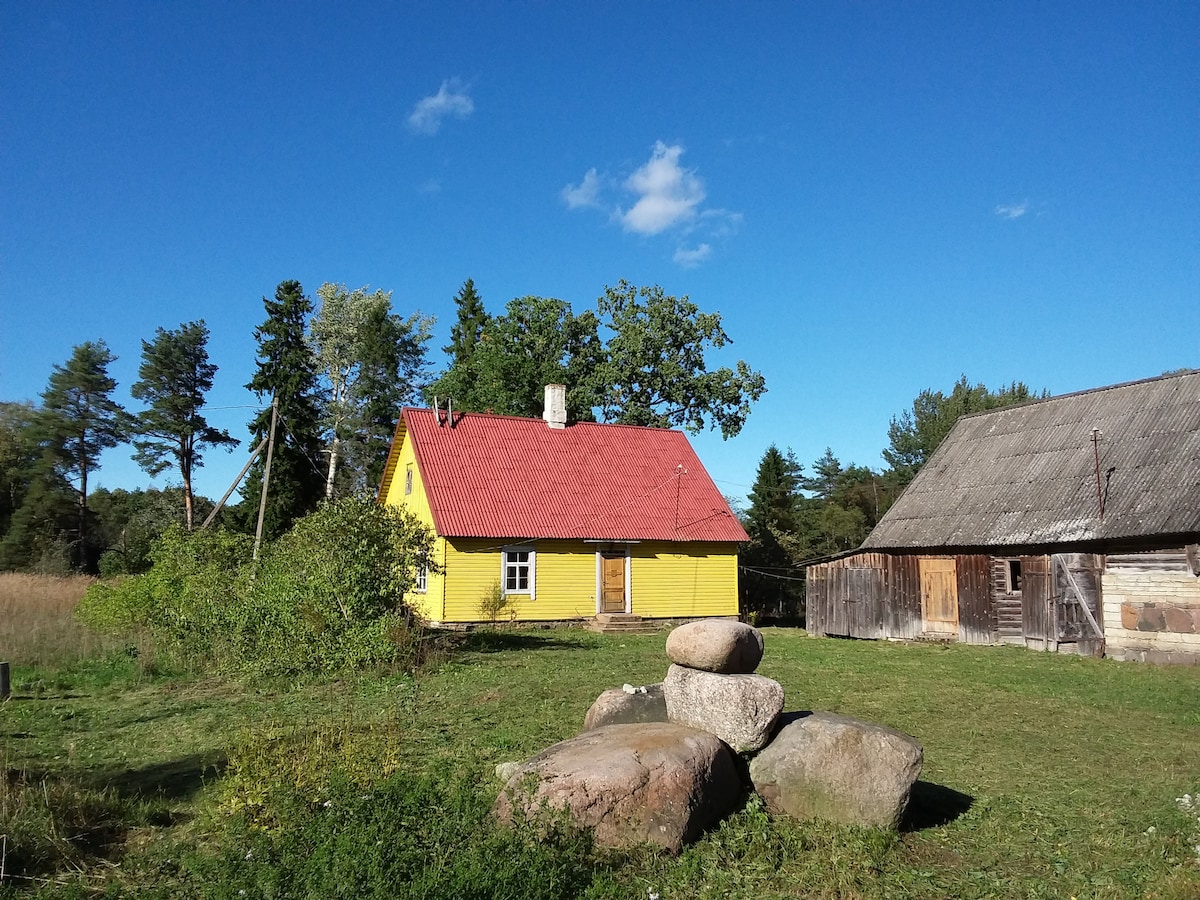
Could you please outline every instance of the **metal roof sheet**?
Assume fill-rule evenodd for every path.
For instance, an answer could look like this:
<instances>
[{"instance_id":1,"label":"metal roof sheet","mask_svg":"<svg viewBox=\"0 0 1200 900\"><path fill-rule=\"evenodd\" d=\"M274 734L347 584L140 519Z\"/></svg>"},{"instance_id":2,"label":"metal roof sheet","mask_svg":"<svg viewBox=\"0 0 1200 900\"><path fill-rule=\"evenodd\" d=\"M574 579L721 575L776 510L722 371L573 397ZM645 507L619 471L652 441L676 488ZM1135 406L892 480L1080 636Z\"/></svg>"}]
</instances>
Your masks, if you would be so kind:
<instances>
[{"instance_id":1,"label":"metal roof sheet","mask_svg":"<svg viewBox=\"0 0 1200 900\"><path fill-rule=\"evenodd\" d=\"M864 542L863 549L1020 546L1072 543L1114 544L1159 536L1200 536L1200 370L972 414L961 418L921 471ZM1099 429L1099 487L1104 496L1104 515L1101 519L1093 429Z\"/></svg>"},{"instance_id":2,"label":"metal roof sheet","mask_svg":"<svg viewBox=\"0 0 1200 900\"><path fill-rule=\"evenodd\" d=\"M507 539L562 538L627 541L644 540L736 542L748 540L746 533L701 464L684 434L672 430L581 422L553 430L543 420L474 413L454 413L453 422L429 409L405 408L396 437L411 440L439 535Z\"/></svg>"}]
</instances>

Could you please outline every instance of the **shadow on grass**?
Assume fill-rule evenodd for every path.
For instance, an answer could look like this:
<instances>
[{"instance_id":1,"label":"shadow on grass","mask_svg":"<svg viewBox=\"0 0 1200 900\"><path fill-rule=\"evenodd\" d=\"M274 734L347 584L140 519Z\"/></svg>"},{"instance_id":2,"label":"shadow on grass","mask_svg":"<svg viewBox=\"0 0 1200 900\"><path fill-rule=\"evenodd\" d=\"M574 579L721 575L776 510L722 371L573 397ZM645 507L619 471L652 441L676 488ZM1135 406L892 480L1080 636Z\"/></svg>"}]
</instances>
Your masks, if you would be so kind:
<instances>
[{"instance_id":1,"label":"shadow on grass","mask_svg":"<svg viewBox=\"0 0 1200 900\"><path fill-rule=\"evenodd\" d=\"M158 797L170 800L182 800L194 794L209 780L219 777L226 769L228 762L226 755L209 753L191 755L133 769L118 769L98 770L90 774L90 779L96 787L109 787L123 797L134 799L150 799Z\"/></svg>"},{"instance_id":2,"label":"shadow on grass","mask_svg":"<svg viewBox=\"0 0 1200 900\"><path fill-rule=\"evenodd\" d=\"M449 637L447 646L461 652L493 653L520 650L564 649L573 650L585 649L588 645L587 639L582 637L574 638L560 632L556 634L544 636L525 632L514 632L495 630L478 630L470 632L456 633Z\"/></svg>"},{"instance_id":3,"label":"shadow on grass","mask_svg":"<svg viewBox=\"0 0 1200 900\"><path fill-rule=\"evenodd\" d=\"M947 825L965 814L973 805L973 797L944 786L919 780L912 787L909 803L901 823L901 831L911 832Z\"/></svg>"}]
</instances>

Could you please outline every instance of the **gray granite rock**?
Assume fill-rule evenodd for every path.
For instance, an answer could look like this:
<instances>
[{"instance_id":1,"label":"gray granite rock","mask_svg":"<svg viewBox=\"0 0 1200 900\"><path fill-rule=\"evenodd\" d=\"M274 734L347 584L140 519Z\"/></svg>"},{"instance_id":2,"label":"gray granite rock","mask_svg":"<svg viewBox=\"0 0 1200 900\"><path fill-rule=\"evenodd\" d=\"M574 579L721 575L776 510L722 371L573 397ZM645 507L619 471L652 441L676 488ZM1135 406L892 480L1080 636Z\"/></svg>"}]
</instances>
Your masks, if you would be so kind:
<instances>
[{"instance_id":1,"label":"gray granite rock","mask_svg":"<svg viewBox=\"0 0 1200 900\"><path fill-rule=\"evenodd\" d=\"M584 731L611 724L632 724L668 721L662 683L633 687L632 692L621 689L608 690L601 694L589 709L585 717Z\"/></svg>"},{"instance_id":2,"label":"gray granite rock","mask_svg":"<svg viewBox=\"0 0 1200 900\"><path fill-rule=\"evenodd\" d=\"M839 823L897 828L923 764L923 748L914 738L889 728L832 713L788 713L771 743L749 763L752 785L772 812L802 819L825 818Z\"/></svg>"},{"instance_id":3,"label":"gray granite rock","mask_svg":"<svg viewBox=\"0 0 1200 900\"><path fill-rule=\"evenodd\" d=\"M671 662L694 669L726 674L749 674L754 672L763 657L764 643L761 632L749 625L736 621L721 619L706 619L685 624L671 631L666 642L666 653Z\"/></svg>"},{"instance_id":4,"label":"gray granite rock","mask_svg":"<svg viewBox=\"0 0 1200 900\"><path fill-rule=\"evenodd\" d=\"M774 680L754 674L725 675L690 668L679 665L671 665L663 685L668 718L671 722L711 732L738 752L758 750L767 745L784 704L783 687Z\"/></svg>"},{"instance_id":5,"label":"gray granite rock","mask_svg":"<svg viewBox=\"0 0 1200 900\"><path fill-rule=\"evenodd\" d=\"M605 725L554 745L522 764L514 771L493 806L493 813L501 822L510 822L516 817L535 818L565 814L571 824L592 829L598 845L623 849L650 842L675 853L733 810L741 799L742 789L732 754L713 734L666 723Z\"/></svg>"}]
</instances>

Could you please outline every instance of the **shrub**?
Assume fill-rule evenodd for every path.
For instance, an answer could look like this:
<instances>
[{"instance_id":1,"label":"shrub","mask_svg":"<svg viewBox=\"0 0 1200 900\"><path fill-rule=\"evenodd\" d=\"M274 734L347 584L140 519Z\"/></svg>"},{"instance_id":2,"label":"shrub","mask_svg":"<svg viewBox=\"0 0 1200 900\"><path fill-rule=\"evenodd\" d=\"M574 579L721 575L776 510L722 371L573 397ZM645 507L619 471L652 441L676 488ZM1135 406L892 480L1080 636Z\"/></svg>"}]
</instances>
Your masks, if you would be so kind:
<instances>
[{"instance_id":1,"label":"shrub","mask_svg":"<svg viewBox=\"0 0 1200 900\"><path fill-rule=\"evenodd\" d=\"M363 498L348 498L325 504L264 550L258 565L251 563L251 538L219 529L188 533L178 526L169 527L154 544L150 572L93 585L80 607L79 616L95 628L124 631L147 626L184 664L204 664L261 675L323 674L390 663L412 652L419 635L407 626L410 615L403 598L414 585L418 568L434 571L431 532L410 515Z\"/></svg>"},{"instance_id":2,"label":"shrub","mask_svg":"<svg viewBox=\"0 0 1200 900\"><path fill-rule=\"evenodd\" d=\"M306 671L326 673L396 661L408 647L397 645L396 636L411 636L406 624L411 614L403 598L414 586L418 568L434 569L431 533L412 516L359 496L323 504L266 550L237 624L242 658L265 674L294 674Z\"/></svg>"},{"instance_id":3,"label":"shrub","mask_svg":"<svg viewBox=\"0 0 1200 900\"><path fill-rule=\"evenodd\" d=\"M481 617L489 621L494 625L507 610L509 620L515 618L515 611L512 607L510 595L505 594L498 579L487 588L480 598L478 606Z\"/></svg>"},{"instance_id":4,"label":"shrub","mask_svg":"<svg viewBox=\"0 0 1200 900\"><path fill-rule=\"evenodd\" d=\"M126 576L92 585L77 611L83 622L101 630L127 632L142 627L152 630L162 649L176 654L191 664L226 659L231 635L231 614L237 607L246 577L244 570L251 557L251 538L221 529L187 532L180 525L172 525L156 540L151 551L152 567L145 575Z\"/></svg>"}]
</instances>

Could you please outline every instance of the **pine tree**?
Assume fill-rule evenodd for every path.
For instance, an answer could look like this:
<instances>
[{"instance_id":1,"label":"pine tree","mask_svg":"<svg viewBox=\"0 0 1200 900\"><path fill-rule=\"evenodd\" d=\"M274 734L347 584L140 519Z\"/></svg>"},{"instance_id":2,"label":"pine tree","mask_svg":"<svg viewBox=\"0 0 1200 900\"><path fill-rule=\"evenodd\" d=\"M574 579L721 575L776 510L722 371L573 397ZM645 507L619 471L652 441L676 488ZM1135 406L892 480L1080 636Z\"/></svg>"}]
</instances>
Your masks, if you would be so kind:
<instances>
[{"instance_id":1,"label":"pine tree","mask_svg":"<svg viewBox=\"0 0 1200 900\"><path fill-rule=\"evenodd\" d=\"M142 362L139 368L139 379L131 388L131 396L147 404L147 408L135 415L134 460L153 477L171 467L178 469L182 480L186 527L191 530L194 520L193 472L203 465L202 450L207 447L225 446L230 449L240 443L225 431L212 428L201 413L217 367L209 362L206 346L209 332L203 320L182 324L176 331L158 328L153 342L142 340Z\"/></svg>"},{"instance_id":2,"label":"pine tree","mask_svg":"<svg viewBox=\"0 0 1200 900\"><path fill-rule=\"evenodd\" d=\"M490 318L484 308L482 300L476 291L472 278L467 278L454 299L456 306L456 320L451 329L451 344L441 349L451 356L450 362L451 366L468 364Z\"/></svg>"},{"instance_id":3,"label":"pine tree","mask_svg":"<svg viewBox=\"0 0 1200 900\"><path fill-rule=\"evenodd\" d=\"M796 545L802 497L799 492L803 471L790 450L785 456L775 445L770 445L760 461L755 481L749 496L751 502L746 514L746 526L751 542L740 556L747 569L744 588L748 608L792 618L799 617L802 594L797 570L789 548Z\"/></svg>"},{"instance_id":4,"label":"pine tree","mask_svg":"<svg viewBox=\"0 0 1200 900\"><path fill-rule=\"evenodd\" d=\"M43 446L49 462L64 479L74 484L78 511L78 563L88 559L88 480L103 450L114 447L126 439L131 421L123 407L111 398L118 383L108 374L108 367L115 359L103 340L77 345L65 366L55 365L46 390L41 394L42 406L36 418L36 434Z\"/></svg>"},{"instance_id":5,"label":"pine tree","mask_svg":"<svg viewBox=\"0 0 1200 900\"><path fill-rule=\"evenodd\" d=\"M288 529L295 520L313 511L323 495L323 479L320 466L322 449L317 364L306 336L306 324L314 308L297 280L285 280L278 285L273 300L263 297L267 318L253 333L258 344L257 369L247 386L266 406L249 424L256 447L270 432L273 398L278 404L278 418L263 529L264 536L272 539ZM255 461L244 483L240 518L248 529L257 515L265 466L265 452Z\"/></svg>"}]
</instances>

